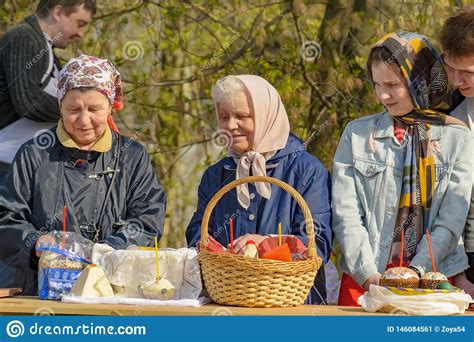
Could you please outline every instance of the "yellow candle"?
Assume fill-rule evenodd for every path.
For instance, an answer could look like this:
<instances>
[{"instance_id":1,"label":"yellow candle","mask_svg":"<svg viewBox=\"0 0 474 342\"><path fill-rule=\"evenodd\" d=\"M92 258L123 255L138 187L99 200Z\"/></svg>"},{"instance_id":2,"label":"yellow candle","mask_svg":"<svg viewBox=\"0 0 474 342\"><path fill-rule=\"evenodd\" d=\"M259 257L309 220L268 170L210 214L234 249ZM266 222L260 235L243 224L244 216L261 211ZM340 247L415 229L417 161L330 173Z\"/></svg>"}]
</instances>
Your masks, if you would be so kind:
<instances>
[{"instance_id":1,"label":"yellow candle","mask_svg":"<svg viewBox=\"0 0 474 342\"><path fill-rule=\"evenodd\" d=\"M154 241L155 239L155 245L156 261L156 279L158 280L160 279L159 268L158 250L158 240L156 236L155 235Z\"/></svg>"},{"instance_id":2,"label":"yellow candle","mask_svg":"<svg viewBox=\"0 0 474 342\"><path fill-rule=\"evenodd\" d=\"M280 222L278 225L279 244L280 247L282 244L282 226Z\"/></svg>"}]
</instances>

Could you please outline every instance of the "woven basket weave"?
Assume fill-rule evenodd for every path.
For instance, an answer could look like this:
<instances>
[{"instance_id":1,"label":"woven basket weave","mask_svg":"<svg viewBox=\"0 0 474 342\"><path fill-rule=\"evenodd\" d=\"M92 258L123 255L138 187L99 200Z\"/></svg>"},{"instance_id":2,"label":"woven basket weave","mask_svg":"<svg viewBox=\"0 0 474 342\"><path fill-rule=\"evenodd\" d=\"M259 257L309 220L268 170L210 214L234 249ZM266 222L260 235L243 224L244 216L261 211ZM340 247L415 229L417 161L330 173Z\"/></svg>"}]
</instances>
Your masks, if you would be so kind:
<instances>
[{"instance_id":1,"label":"woven basket weave","mask_svg":"<svg viewBox=\"0 0 474 342\"><path fill-rule=\"evenodd\" d=\"M201 226L201 235L199 259L205 286L212 299L218 304L251 307L283 307L299 305L303 304L314 282L317 272L322 264L322 260L317 254L315 240L314 226L310 210L302 196L291 186L275 178L264 176L252 176L233 181L218 191L209 202L204 214ZM222 254L209 252L204 248L208 238L208 224L213 209L224 194L242 184L251 182L266 182L276 185L288 192L296 201L301 208L305 219L308 240L307 259L302 261L290 262L262 259L256 259L234 254Z\"/></svg>"}]
</instances>

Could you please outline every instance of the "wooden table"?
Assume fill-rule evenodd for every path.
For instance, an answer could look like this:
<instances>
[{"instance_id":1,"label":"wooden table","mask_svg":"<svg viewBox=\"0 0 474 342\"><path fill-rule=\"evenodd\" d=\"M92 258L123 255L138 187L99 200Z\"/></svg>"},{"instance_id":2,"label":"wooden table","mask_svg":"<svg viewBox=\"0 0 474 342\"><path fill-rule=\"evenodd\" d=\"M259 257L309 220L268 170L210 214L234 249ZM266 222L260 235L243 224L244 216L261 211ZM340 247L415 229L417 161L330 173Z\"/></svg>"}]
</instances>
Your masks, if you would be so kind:
<instances>
[{"instance_id":1,"label":"wooden table","mask_svg":"<svg viewBox=\"0 0 474 342\"><path fill-rule=\"evenodd\" d=\"M292 316L341 316L384 315L380 313L368 313L359 308L352 307L308 305L286 308L249 308L225 306L214 304L205 305L200 307L147 306L126 305L94 304L86 304L64 303L59 301L45 300L40 300L36 297L30 297L18 296L16 297L0 299L0 315L129 315L133 316L140 315L175 316L219 316L232 315L237 316L241 315ZM465 314L474 316L474 312L470 311Z\"/></svg>"}]
</instances>

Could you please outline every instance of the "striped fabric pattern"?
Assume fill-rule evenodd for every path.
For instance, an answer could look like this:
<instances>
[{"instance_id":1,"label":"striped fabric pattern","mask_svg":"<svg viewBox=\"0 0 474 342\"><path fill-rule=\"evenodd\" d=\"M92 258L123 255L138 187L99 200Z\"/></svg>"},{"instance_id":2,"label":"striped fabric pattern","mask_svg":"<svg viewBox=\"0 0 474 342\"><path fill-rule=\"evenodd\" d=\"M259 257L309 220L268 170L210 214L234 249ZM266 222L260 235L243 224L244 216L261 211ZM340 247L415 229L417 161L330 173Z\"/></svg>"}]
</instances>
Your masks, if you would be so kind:
<instances>
[{"instance_id":1,"label":"striped fabric pattern","mask_svg":"<svg viewBox=\"0 0 474 342\"><path fill-rule=\"evenodd\" d=\"M407 126L403 173L403 180L391 254L390 263L400 263L401 232L404 231L404 246L403 263L409 263L416 253L416 248L426 229L435 187L436 172L435 161L431 146L431 125L459 124L464 125L461 121L444 114L451 106L451 93L441 57L433 47L427 37L411 32L389 33L373 46L376 47L385 47L392 55L393 60L396 61L405 79L414 104L414 110L406 115L393 118L399 121L399 126Z\"/></svg>"}]
</instances>

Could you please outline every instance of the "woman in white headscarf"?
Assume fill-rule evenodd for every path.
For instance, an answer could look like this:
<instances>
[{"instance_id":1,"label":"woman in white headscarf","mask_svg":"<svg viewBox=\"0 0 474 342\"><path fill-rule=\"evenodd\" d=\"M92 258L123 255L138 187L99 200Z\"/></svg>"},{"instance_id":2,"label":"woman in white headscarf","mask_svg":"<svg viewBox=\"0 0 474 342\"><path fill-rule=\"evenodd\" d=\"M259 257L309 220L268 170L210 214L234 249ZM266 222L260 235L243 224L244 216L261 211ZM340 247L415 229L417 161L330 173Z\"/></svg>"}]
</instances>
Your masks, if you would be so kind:
<instances>
[{"instance_id":1,"label":"woman in white headscarf","mask_svg":"<svg viewBox=\"0 0 474 342\"><path fill-rule=\"evenodd\" d=\"M261 77L252 75L231 75L219 80L212 89L212 97L215 103L219 129L228 142L228 156L210 167L204 173L198 191L199 203L186 232L188 246L196 246L200 238L200 227L204 211L208 202L219 189L234 180L252 175L270 176L281 180L293 186L305 199L310 207L316 231L318 253L326 263L329 258L332 245L330 197L330 175L321 162L307 152L301 140L291 133L287 114L279 95L274 87ZM234 223L234 252L243 254L247 241L252 240L258 244L270 235L278 233L278 224L281 223L283 234L296 236L305 243L307 243L303 213L291 196L283 190L267 183L243 184L224 195L213 211L209 225L209 234L225 247L229 244L229 219L232 218ZM324 303L326 299L324 272L319 272L308 302L315 303Z\"/></svg>"}]
</instances>

